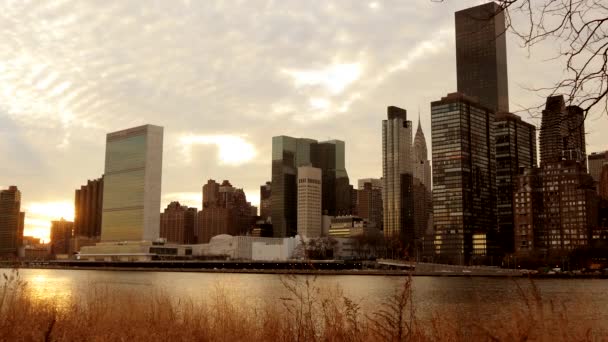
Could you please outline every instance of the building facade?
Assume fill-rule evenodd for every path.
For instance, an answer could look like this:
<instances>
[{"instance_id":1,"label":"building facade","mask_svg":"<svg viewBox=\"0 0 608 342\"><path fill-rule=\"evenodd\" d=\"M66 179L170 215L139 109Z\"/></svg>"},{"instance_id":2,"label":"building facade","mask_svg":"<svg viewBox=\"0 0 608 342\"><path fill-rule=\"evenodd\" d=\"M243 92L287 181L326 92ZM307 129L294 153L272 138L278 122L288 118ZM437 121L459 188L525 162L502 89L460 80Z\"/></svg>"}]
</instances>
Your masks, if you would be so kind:
<instances>
[{"instance_id":1,"label":"building facade","mask_svg":"<svg viewBox=\"0 0 608 342\"><path fill-rule=\"evenodd\" d=\"M385 238L399 238L404 244L413 245L416 238L413 224L413 200L412 191L413 181L412 158L412 123L407 118L407 110L390 105L387 110L388 118L382 122L383 183L383 226Z\"/></svg>"},{"instance_id":2,"label":"building facade","mask_svg":"<svg viewBox=\"0 0 608 342\"><path fill-rule=\"evenodd\" d=\"M423 254L432 256L434 252L434 234L432 216L432 189L431 166L428 157L428 153L426 141L421 125L419 117L418 126L414 139L412 156L413 168L413 185L414 199L413 203L414 209L414 227L416 234L419 238L416 247L416 258Z\"/></svg>"},{"instance_id":3,"label":"building facade","mask_svg":"<svg viewBox=\"0 0 608 342\"><path fill-rule=\"evenodd\" d=\"M363 219L367 220L371 226L375 227L381 230L383 226L383 216L382 187L370 181L362 184L358 184L363 186L357 191L357 215Z\"/></svg>"},{"instance_id":4,"label":"building facade","mask_svg":"<svg viewBox=\"0 0 608 342\"><path fill-rule=\"evenodd\" d=\"M191 208L182 205L178 202L171 202L160 216L160 237L166 239L166 242L180 244L192 244L196 243L195 235L197 228L198 221L197 216L198 213L197 208Z\"/></svg>"},{"instance_id":5,"label":"building facade","mask_svg":"<svg viewBox=\"0 0 608 342\"><path fill-rule=\"evenodd\" d=\"M74 222L68 221L62 218L61 220L51 222L51 253L56 255L59 254L70 254L72 250L71 243L73 237L74 229Z\"/></svg>"},{"instance_id":6,"label":"building facade","mask_svg":"<svg viewBox=\"0 0 608 342\"><path fill-rule=\"evenodd\" d=\"M496 174L497 198L498 240L502 253L513 253L515 244L514 221L514 193L517 186L517 179L521 169L530 169L537 166L536 149L536 127L524 121L518 116L512 113L498 112L496 116L496 122L494 131L496 148Z\"/></svg>"},{"instance_id":7,"label":"building facade","mask_svg":"<svg viewBox=\"0 0 608 342\"><path fill-rule=\"evenodd\" d=\"M103 196L103 203L101 237L101 241L152 241L159 238L160 224L159 216L160 208L162 168L163 134L163 128L158 126L147 125L107 134L106 151Z\"/></svg>"},{"instance_id":8,"label":"building facade","mask_svg":"<svg viewBox=\"0 0 608 342\"><path fill-rule=\"evenodd\" d=\"M88 180L86 185L81 186L81 188L75 191L75 206L74 229L74 236L79 237L84 237L94 239L99 239L101 235L101 228L103 201L103 188L104 178L103 175L100 179Z\"/></svg>"},{"instance_id":9,"label":"building facade","mask_svg":"<svg viewBox=\"0 0 608 342\"><path fill-rule=\"evenodd\" d=\"M476 98L484 106L494 111L509 112L506 40L505 34L506 30L504 13L496 3L490 2L485 4L459 11L455 13L456 52L457 68L457 92Z\"/></svg>"},{"instance_id":10,"label":"building facade","mask_svg":"<svg viewBox=\"0 0 608 342\"><path fill-rule=\"evenodd\" d=\"M474 258L492 255L496 238L496 187L495 144L492 132L495 119L494 111L478 103L475 99L459 93L452 93L438 101L431 102L433 178L433 222L435 230L435 250L437 257L453 263L468 263Z\"/></svg>"},{"instance_id":11,"label":"building facade","mask_svg":"<svg viewBox=\"0 0 608 342\"><path fill-rule=\"evenodd\" d=\"M322 214L322 170L311 166L302 166L298 168L297 213L298 235L308 238L320 237L322 233L322 224L321 220Z\"/></svg>"},{"instance_id":12,"label":"building facade","mask_svg":"<svg viewBox=\"0 0 608 342\"><path fill-rule=\"evenodd\" d=\"M24 223L25 213L21 212L21 193L16 186L11 186L7 189L0 191L0 255L5 256L17 256L19 248L21 247L23 238Z\"/></svg>"}]
</instances>

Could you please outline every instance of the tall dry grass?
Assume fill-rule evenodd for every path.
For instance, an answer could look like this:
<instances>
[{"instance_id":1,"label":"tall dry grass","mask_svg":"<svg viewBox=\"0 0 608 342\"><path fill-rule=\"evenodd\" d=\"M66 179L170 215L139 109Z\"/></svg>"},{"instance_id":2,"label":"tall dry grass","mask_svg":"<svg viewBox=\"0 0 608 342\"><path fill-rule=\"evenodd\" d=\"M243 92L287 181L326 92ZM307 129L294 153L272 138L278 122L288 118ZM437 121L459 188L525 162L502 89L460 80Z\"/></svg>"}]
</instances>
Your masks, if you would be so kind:
<instances>
[{"instance_id":1,"label":"tall dry grass","mask_svg":"<svg viewBox=\"0 0 608 342\"><path fill-rule=\"evenodd\" d=\"M25 283L20 280L17 270L3 276L3 284L0 288L0 340L5 341L271 341L526 341L607 341L608 337L588 324L568 320L569 307L545 304L539 291L532 282L531 289L519 287L522 305L499 309L508 310L508 320L489 320L483 317L461 325L456 312L437 312L430 319L422 320L416 318L416 308L412 301L412 279L407 277L399 288L374 310L364 313L360 305L349 298L338 288L320 290L313 277L284 276L282 282L289 295L269 304L257 305L238 299L220 287L213 289L205 301L175 300L168 294L162 292L138 293L134 291L119 291L106 287L93 287L85 297L73 300L68 304L34 298Z\"/></svg>"}]
</instances>

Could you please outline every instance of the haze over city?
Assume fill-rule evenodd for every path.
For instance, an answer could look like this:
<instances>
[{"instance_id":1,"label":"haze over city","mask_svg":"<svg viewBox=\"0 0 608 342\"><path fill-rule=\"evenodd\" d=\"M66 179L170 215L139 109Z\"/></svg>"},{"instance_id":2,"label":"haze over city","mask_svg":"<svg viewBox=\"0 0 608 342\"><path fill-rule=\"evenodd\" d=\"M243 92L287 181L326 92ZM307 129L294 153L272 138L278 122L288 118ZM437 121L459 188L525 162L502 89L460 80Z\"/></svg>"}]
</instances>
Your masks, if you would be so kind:
<instances>
[{"instance_id":1,"label":"haze over city","mask_svg":"<svg viewBox=\"0 0 608 342\"><path fill-rule=\"evenodd\" d=\"M209 179L229 179L236 187L243 187L250 202L259 204L259 186L271 178L271 136L286 135L324 140L339 139L346 142L346 165L352 185L360 178L381 177L381 120L385 118L387 104L406 108L415 127L419 111L423 132L430 138L429 103L456 89L453 12L485 1L449 1L442 3L420 0L414 1L340 2L196 2L192 1L143 3L134 1L117 2L101 7L91 2L5 2L0 5L0 31L6 41L0 49L0 190L16 183L24 194L22 207L26 214L25 233L48 240L50 220L60 218L73 219L74 189L103 173L106 133L149 123L165 127L165 139L163 156L162 207L174 200L201 208L201 186ZM543 104L543 95L526 89L550 86L563 75L560 61L548 61L558 50L549 43L538 46L530 56L510 34L507 38L511 111ZM608 140L600 134L608 129L606 118L592 114L586 124L587 151L604 150ZM519 113L525 121L540 125L539 110L533 118L526 112Z\"/></svg>"}]
</instances>

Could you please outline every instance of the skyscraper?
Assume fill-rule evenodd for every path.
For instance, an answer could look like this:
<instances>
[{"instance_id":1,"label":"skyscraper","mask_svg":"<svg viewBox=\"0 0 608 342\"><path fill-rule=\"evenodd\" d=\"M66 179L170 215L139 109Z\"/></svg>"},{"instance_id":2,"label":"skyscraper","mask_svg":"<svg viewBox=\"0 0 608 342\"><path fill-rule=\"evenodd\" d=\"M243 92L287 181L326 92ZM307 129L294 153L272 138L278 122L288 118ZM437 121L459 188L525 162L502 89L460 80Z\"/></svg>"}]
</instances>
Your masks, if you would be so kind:
<instances>
[{"instance_id":1,"label":"skyscraper","mask_svg":"<svg viewBox=\"0 0 608 342\"><path fill-rule=\"evenodd\" d=\"M505 16L499 5L492 2L459 11L455 13L456 38L457 88L459 93L474 97L483 105L494 111L509 112L508 84L505 28Z\"/></svg>"},{"instance_id":2,"label":"skyscraper","mask_svg":"<svg viewBox=\"0 0 608 342\"><path fill-rule=\"evenodd\" d=\"M383 177L383 203L384 235L388 238L398 238L411 246L416 238L413 223L413 203L412 188L413 184L412 155L412 122L407 120L407 113L405 109L392 106L387 107L388 119L382 121Z\"/></svg>"},{"instance_id":3,"label":"skyscraper","mask_svg":"<svg viewBox=\"0 0 608 342\"><path fill-rule=\"evenodd\" d=\"M499 239L499 245L504 253L512 253L514 249L514 192L517 186L517 178L521 170L536 167L536 130L534 126L524 121L517 115L500 111L496 116L496 122L494 131L496 148L496 172L497 194L497 212Z\"/></svg>"},{"instance_id":4,"label":"skyscraper","mask_svg":"<svg viewBox=\"0 0 608 342\"><path fill-rule=\"evenodd\" d=\"M163 140L163 128L158 126L146 125L107 134L106 146L105 171L104 179L101 241L128 241L155 240L159 237L162 160Z\"/></svg>"},{"instance_id":5,"label":"skyscraper","mask_svg":"<svg viewBox=\"0 0 608 342\"><path fill-rule=\"evenodd\" d=\"M322 232L322 226L321 222L322 212L322 173L321 169L310 166L300 166L298 170L297 180L298 184L297 215L297 222L298 226L297 230L299 235L308 238L320 237Z\"/></svg>"},{"instance_id":6,"label":"skyscraper","mask_svg":"<svg viewBox=\"0 0 608 342\"><path fill-rule=\"evenodd\" d=\"M323 185L322 190L322 209L324 214L333 215L349 211L352 201L348 177L345 167L345 149L344 142L337 140L321 142L312 139L277 136L273 138L272 155L272 220L274 237L294 236L297 232L297 167L311 165L322 170Z\"/></svg>"},{"instance_id":7,"label":"skyscraper","mask_svg":"<svg viewBox=\"0 0 608 342\"><path fill-rule=\"evenodd\" d=\"M472 257L483 257L493 252L493 242L496 238L496 189L495 144L492 129L495 119L493 110L478 103L476 99L457 93L453 93L431 104L433 160L433 220L436 236L435 247L439 258L455 263L468 263Z\"/></svg>"},{"instance_id":8,"label":"skyscraper","mask_svg":"<svg viewBox=\"0 0 608 342\"><path fill-rule=\"evenodd\" d=\"M202 209L215 206L219 203L219 192L220 184L216 182L212 179L209 179L207 183L203 186L202 191Z\"/></svg>"},{"instance_id":9,"label":"skyscraper","mask_svg":"<svg viewBox=\"0 0 608 342\"><path fill-rule=\"evenodd\" d=\"M81 188L75 191L75 207L74 230L74 237L83 237L100 239L101 233L101 225L103 201L103 175L101 178L93 180L88 180L86 185L81 186Z\"/></svg>"},{"instance_id":10,"label":"skyscraper","mask_svg":"<svg viewBox=\"0 0 608 342\"><path fill-rule=\"evenodd\" d=\"M424 254L431 257L434 253L434 231L432 225L432 195L431 191L432 187L431 170L426 141L422 128L420 118L418 119L418 126L414 140L412 158L413 165L414 221L415 232L419 243L422 238L422 244L418 243L415 248L417 248L416 255L419 256L424 248Z\"/></svg>"},{"instance_id":11,"label":"skyscraper","mask_svg":"<svg viewBox=\"0 0 608 342\"><path fill-rule=\"evenodd\" d=\"M165 238L167 242L181 244L191 244L196 243L195 236L196 228L198 222L197 217L197 208L190 208L186 206L183 206L177 201L171 202L160 216L160 237Z\"/></svg>"},{"instance_id":12,"label":"skyscraper","mask_svg":"<svg viewBox=\"0 0 608 342\"><path fill-rule=\"evenodd\" d=\"M608 151L604 151L602 152L597 152L591 153L588 157L588 167L589 173L592 177L595 182L596 188L599 194L599 187L600 179L604 165L608 164Z\"/></svg>"},{"instance_id":13,"label":"skyscraper","mask_svg":"<svg viewBox=\"0 0 608 342\"><path fill-rule=\"evenodd\" d=\"M16 256L19 248L22 244L24 224L24 213L20 211L21 205L21 193L16 186L10 186L8 189L0 191L0 255L11 255Z\"/></svg>"},{"instance_id":14,"label":"skyscraper","mask_svg":"<svg viewBox=\"0 0 608 342\"><path fill-rule=\"evenodd\" d=\"M586 152L584 130L584 115L581 108L574 106L566 106L563 95L547 97L545 109L542 112L541 126L540 131L540 161L541 167L547 163L558 162L564 160L572 160L577 162L586 168Z\"/></svg>"}]
</instances>

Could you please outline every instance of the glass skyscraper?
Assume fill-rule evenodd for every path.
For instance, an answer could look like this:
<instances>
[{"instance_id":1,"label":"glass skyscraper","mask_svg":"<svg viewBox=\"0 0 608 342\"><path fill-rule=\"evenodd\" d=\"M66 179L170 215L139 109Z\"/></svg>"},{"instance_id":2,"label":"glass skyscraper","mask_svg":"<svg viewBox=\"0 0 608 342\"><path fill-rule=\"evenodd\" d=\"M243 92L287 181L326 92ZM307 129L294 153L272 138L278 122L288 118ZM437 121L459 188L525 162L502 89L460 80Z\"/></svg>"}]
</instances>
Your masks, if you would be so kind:
<instances>
[{"instance_id":1,"label":"glass skyscraper","mask_svg":"<svg viewBox=\"0 0 608 342\"><path fill-rule=\"evenodd\" d=\"M496 238L496 189L495 144L492 132L495 119L495 114L491 109L481 105L474 99L458 93L452 93L438 101L431 102L433 191L433 219L436 237L435 243L436 253L441 260L456 263L468 263L472 257L482 257L491 254Z\"/></svg>"},{"instance_id":2,"label":"glass skyscraper","mask_svg":"<svg viewBox=\"0 0 608 342\"><path fill-rule=\"evenodd\" d=\"M397 238L411 244L415 238L413 204L412 122L407 120L407 113L405 109L392 106L387 108L388 118L382 122L383 179L383 226L385 238Z\"/></svg>"},{"instance_id":3,"label":"glass skyscraper","mask_svg":"<svg viewBox=\"0 0 608 342\"><path fill-rule=\"evenodd\" d=\"M18 250L22 244L25 214L20 211L21 205L21 193L16 186L10 186L8 189L0 191L0 255L6 255L17 256Z\"/></svg>"},{"instance_id":4,"label":"glass skyscraper","mask_svg":"<svg viewBox=\"0 0 608 342\"><path fill-rule=\"evenodd\" d=\"M103 203L101 237L101 241L151 241L159 238L162 161L163 139L163 128L158 126L146 125L108 134L106 141L105 171L103 193Z\"/></svg>"}]
</instances>

